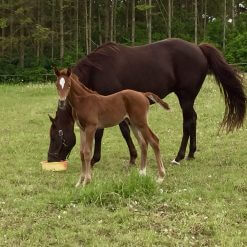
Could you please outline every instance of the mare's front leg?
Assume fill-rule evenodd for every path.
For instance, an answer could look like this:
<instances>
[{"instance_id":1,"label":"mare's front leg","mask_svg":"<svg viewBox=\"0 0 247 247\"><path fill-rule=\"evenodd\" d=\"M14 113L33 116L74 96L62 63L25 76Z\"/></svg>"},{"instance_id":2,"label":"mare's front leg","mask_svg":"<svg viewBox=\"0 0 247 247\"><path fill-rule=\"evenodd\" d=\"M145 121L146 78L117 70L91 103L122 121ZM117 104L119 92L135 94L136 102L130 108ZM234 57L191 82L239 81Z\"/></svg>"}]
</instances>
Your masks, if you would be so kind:
<instances>
[{"instance_id":1,"label":"mare's front leg","mask_svg":"<svg viewBox=\"0 0 247 247\"><path fill-rule=\"evenodd\" d=\"M92 166L100 160L101 156L101 147L102 139L104 131L104 129L97 129L96 133L95 134L95 145L93 157L91 161L91 166Z\"/></svg>"},{"instance_id":2,"label":"mare's front leg","mask_svg":"<svg viewBox=\"0 0 247 247\"><path fill-rule=\"evenodd\" d=\"M128 125L126 121L122 121L119 125L122 135L124 138L128 146L130 155L130 159L129 163L130 165L134 165L135 163L135 161L137 157L137 151L134 145L130 134L130 130Z\"/></svg>"}]
</instances>

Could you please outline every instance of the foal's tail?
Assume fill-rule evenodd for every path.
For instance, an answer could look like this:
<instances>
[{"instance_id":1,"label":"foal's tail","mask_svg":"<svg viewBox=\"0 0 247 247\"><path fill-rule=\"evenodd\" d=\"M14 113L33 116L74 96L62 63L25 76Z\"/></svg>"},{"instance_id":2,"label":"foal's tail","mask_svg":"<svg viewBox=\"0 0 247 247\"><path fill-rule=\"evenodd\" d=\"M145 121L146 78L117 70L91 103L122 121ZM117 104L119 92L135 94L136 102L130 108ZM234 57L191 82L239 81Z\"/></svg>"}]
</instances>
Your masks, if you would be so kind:
<instances>
[{"instance_id":1,"label":"foal's tail","mask_svg":"<svg viewBox=\"0 0 247 247\"><path fill-rule=\"evenodd\" d=\"M221 93L224 95L225 101L225 111L223 120L221 126L226 128L227 131L232 131L236 128L240 128L243 124L246 112L246 96L244 90L243 80L240 76L238 72L230 65L226 61L220 52L214 47L208 44L200 44L199 47L207 59L210 72L213 73L220 88Z\"/></svg>"},{"instance_id":2,"label":"foal's tail","mask_svg":"<svg viewBox=\"0 0 247 247\"><path fill-rule=\"evenodd\" d=\"M157 95L150 92L147 92L143 94L149 99L155 103L157 103L165 109L168 110L170 110L170 108L168 104L161 99Z\"/></svg>"}]
</instances>

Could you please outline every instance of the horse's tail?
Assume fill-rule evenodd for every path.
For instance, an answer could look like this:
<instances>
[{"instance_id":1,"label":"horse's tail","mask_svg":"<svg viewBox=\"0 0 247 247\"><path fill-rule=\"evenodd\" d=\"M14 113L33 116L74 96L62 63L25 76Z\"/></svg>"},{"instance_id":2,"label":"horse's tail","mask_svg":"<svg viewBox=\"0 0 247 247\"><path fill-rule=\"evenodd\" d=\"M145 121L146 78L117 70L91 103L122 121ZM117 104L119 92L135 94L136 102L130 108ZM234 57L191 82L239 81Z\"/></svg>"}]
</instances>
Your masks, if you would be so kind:
<instances>
[{"instance_id":1,"label":"horse's tail","mask_svg":"<svg viewBox=\"0 0 247 247\"><path fill-rule=\"evenodd\" d=\"M224 95L225 101L225 111L223 120L220 127L225 127L227 131L232 131L236 128L240 128L243 124L246 112L246 96L244 90L243 80L239 74L237 70L227 63L220 51L214 47L208 44L200 44L199 47L207 59L209 68L209 71L213 73L220 88L221 93Z\"/></svg>"},{"instance_id":2,"label":"horse's tail","mask_svg":"<svg viewBox=\"0 0 247 247\"><path fill-rule=\"evenodd\" d=\"M147 92L143 94L149 99L155 103L157 103L165 109L168 110L170 110L170 108L168 104L161 99L157 95L150 92Z\"/></svg>"}]
</instances>

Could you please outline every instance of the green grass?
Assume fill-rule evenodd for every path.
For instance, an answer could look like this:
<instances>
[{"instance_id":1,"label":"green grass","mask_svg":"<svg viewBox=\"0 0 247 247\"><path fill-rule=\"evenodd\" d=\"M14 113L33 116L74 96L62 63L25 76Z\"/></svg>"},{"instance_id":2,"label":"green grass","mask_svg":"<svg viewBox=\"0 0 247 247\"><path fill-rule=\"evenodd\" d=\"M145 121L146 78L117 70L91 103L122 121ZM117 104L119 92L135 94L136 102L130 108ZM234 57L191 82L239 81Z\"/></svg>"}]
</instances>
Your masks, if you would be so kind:
<instances>
[{"instance_id":1,"label":"green grass","mask_svg":"<svg viewBox=\"0 0 247 247\"><path fill-rule=\"evenodd\" d=\"M181 166L173 166L169 163L175 156L181 141L182 129L182 117L176 97L172 94L166 98L173 111L167 113L157 105L151 106L149 117L150 126L159 137L164 164L167 170L166 178L162 186L155 183L157 172L154 156L149 148L147 177L139 177L137 168L127 169L128 151L118 127L107 129L103 139L102 158L93 171L93 182L84 189L74 189L80 171L79 142L70 155L69 168L66 172L46 172L41 170L40 161L46 159L49 142L49 128L50 124L47 114L55 114L57 97L54 84L0 85L0 155L1 160L0 179L0 246L144 246L247 246L247 162L246 145L247 135L246 124L241 130L228 134L222 133L218 134L219 124L223 117L224 102L215 83L209 79L204 84L195 105L198 115L198 150L195 161L182 161ZM80 132L76 129L77 137Z\"/></svg>"}]
</instances>

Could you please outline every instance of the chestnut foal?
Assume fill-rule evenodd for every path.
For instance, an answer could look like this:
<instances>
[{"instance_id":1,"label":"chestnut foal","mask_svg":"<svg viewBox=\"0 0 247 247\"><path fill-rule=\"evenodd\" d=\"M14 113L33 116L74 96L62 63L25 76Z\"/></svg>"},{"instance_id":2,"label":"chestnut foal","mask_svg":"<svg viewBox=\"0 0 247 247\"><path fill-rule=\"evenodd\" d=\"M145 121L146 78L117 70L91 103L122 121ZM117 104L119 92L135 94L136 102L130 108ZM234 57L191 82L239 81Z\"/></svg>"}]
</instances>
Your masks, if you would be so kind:
<instances>
[{"instance_id":1,"label":"chestnut foal","mask_svg":"<svg viewBox=\"0 0 247 247\"><path fill-rule=\"evenodd\" d=\"M85 185L90 182L92 178L91 169L92 147L95 133L97 129L111 127L117 125L126 118L128 118L130 123L131 128L141 148L141 160L140 175L146 175L146 165L148 144L150 144L155 154L158 168L158 178L157 182L163 182L165 171L161 158L158 138L151 130L148 126L147 119L147 115L150 103L148 99L161 105L164 109L169 110L169 106L156 95L152 93L143 93L130 90L124 90L108 96L103 96L89 89L78 81L78 77L72 73L70 69L60 71L54 68L55 73L57 77L56 86L59 97L59 107L64 107L67 102L71 105L73 116L80 129L80 152L82 165L79 180L76 185L77 188L80 184Z\"/></svg>"}]
</instances>

